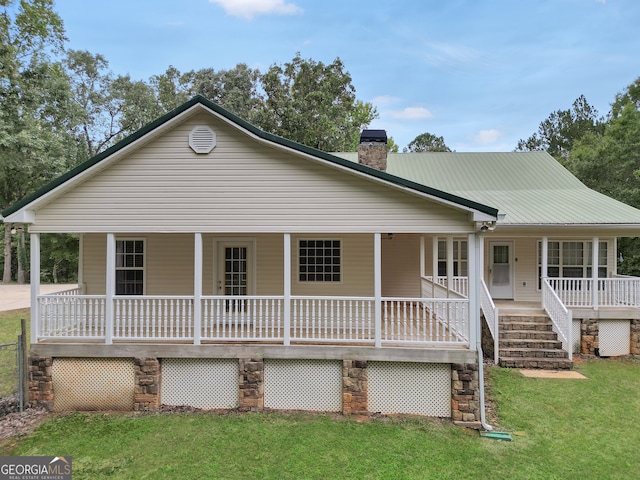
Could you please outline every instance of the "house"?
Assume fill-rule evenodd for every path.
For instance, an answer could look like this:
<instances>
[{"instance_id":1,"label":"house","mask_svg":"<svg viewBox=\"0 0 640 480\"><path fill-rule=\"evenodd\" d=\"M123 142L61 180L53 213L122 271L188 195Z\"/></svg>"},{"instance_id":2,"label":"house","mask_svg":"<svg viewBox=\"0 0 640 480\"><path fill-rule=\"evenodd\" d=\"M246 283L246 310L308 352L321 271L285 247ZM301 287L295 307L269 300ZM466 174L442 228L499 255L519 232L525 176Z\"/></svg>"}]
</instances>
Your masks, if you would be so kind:
<instances>
[{"instance_id":1,"label":"house","mask_svg":"<svg viewBox=\"0 0 640 480\"><path fill-rule=\"evenodd\" d=\"M329 154L263 132L200 96L195 98L2 212L5 221L27 225L30 234L32 275L30 399L55 410L156 409L162 404L247 410L292 409L322 411L403 413L443 417L484 426L481 315L497 343L502 326L494 299L543 303L558 353L571 357L573 318L590 318L589 327L615 317L637 336L638 296L630 293L637 279L616 278L615 237L640 231L640 212L585 188L545 154L499 154L387 155L384 131L364 131L358 154ZM80 248L78 289L42 296L39 286L40 236L49 233L77 234ZM508 169L516 180L523 168L527 179L513 183L501 177Z\"/></svg>"}]
</instances>

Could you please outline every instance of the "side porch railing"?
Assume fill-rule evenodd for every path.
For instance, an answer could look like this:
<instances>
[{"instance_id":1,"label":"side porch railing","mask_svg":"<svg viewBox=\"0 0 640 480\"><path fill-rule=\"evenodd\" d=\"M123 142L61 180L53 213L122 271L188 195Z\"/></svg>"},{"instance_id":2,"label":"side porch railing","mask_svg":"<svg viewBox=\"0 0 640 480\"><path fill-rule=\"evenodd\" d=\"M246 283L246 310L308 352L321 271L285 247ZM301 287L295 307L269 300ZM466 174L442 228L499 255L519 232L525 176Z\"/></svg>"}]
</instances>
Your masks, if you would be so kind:
<instances>
[{"instance_id":1,"label":"side porch railing","mask_svg":"<svg viewBox=\"0 0 640 480\"><path fill-rule=\"evenodd\" d=\"M283 296L202 296L199 310L195 308L195 296L116 296L110 309L105 295L38 295L38 321L36 327L38 339L94 340L103 341L110 337L115 341L149 341L210 342L261 342L284 343L342 343L373 346L378 338L383 345L469 346L470 317L468 298L382 298L379 302L379 327L376 326L376 299L372 297L320 297L292 296L288 306ZM113 312L113 322L107 322L108 310Z\"/></svg>"},{"instance_id":2,"label":"side porch railing","mask_svg":"<svg viewBox=\"0 0 640 480\"><path fill-rule=\"evenodd\" d=\"M600 278L596 280L589 278L548 278L551 288L556 291L559 297L566 306L580 308L619 307L640 308L640 278L617 276L612 278Z\"/></svg>"},{"instance_id":3,"label":"side porch railing","mask_svg":"<svg viewBox=\"0 0 640 480\"><path fill-rule=\"evenodd\" d=\"M542 285L542 303L544 308L552 322L553 330L558 336L562 343L563 350L567 351L569 360L572 360L573 345L572 342L572 312L564 303L556 291L555 291L549 278L543 278Z\"/></svg>"}]
</instances>

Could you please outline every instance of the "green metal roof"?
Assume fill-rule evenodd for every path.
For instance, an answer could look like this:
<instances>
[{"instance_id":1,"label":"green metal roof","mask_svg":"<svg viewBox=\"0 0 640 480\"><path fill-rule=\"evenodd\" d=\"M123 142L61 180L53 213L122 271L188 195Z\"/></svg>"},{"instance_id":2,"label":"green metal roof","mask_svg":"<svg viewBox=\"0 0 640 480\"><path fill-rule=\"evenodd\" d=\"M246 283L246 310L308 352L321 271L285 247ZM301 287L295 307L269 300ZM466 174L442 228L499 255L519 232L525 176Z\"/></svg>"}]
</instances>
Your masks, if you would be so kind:
<instances>
[{"instance_id":1,"label":"green metal roof","mask_svg":"<svg viewBox=\"0 0 640 480\"><path fill-rule=\"evenodd\" d=\"M387 171L394 175L482 203L497 206L500 214L506 216L500 223L506 225L589 225L593 224L616 225L640 224L640 210L608 197L588 188L546 152L511 152L485 153L432 152L420 153L388 154ZM357 153L337 154L351 161L357 161Z\"/></svg>"},{"instance_id":2,"label":"green metal roof","mask_svg":"<svg viewBox=\"0 0 640 480\"><path fill-rule=\"evenodd\" d=\"M1 214L6 217L14 213L101 162L115 153L143 137L186 111L199 104L215 112L240 127L262 139L329 162L422 194L426 195L495 217L498 212L496 208L473 200L414 181L409 178L396 176L390 172L383 172L345 159L341 157L312 148L263 131L238 117L202 96L197 96L139 130L110 148L90 159L4 210Z\"/></svg>"}]
</instances>

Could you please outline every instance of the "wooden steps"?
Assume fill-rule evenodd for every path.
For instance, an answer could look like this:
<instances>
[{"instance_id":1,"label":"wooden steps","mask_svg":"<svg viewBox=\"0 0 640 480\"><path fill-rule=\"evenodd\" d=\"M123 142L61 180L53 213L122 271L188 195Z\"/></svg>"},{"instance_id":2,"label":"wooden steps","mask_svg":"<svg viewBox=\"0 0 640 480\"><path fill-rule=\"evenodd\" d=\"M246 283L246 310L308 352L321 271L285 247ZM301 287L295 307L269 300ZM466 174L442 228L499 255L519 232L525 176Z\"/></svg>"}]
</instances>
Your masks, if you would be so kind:
<instances>
[{"instance_id":1,"label":"wooden steps","mask_svg":"<svg viewBox=\"0 0 640 480\"><path fill-rule=\"evenodd\" d=\"M557 335L553 330L551 321L547 316L537 313L510 313L506 315L501 315L499 319L499 365L509 368L544 369L554 370L571 369L574 364L568 358L568 353L562 350L562 342L558 340Z\"/></svg>"}]
</instances>

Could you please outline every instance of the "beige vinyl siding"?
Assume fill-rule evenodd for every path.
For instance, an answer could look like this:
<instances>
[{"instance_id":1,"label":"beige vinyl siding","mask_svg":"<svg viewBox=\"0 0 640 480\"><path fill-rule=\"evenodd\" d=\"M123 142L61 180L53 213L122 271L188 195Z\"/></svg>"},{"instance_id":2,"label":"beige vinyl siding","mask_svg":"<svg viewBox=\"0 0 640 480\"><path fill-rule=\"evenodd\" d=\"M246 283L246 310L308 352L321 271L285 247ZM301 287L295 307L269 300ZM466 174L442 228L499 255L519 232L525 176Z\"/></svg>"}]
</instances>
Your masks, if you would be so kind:
<instances>
[{"instance_id":1,"label":"beige vinyl siding","mask_svg":"<svg viewBox=\"0 0 640 480\"><path fill-rule=\"evenodd\" d=\"M146 247L145 262L146 295L193 295L194 255L194 236L190 234L129 234L116 236L116 238L144 238ZM373 296L373 236L362 234L346 234L330 237L342 240L342 262L343 280L339 283L302 283L298 281L297 269L298 241L301 235L292 235L291 247L292 251L292 295ZM256 295L282 295L284 280L284 242L282 234L262 234L249 237L243 235L242 240L253 240L255 248L255 273ZM84 259L82 267L87 294L105 294L106 273L106 234L85 234L84 239ZM203 295L219 295L216 288L218 272L217 243L241 238L228 234L216 235L203 235ZM305 235L304 238L329 238L325 235Z\"/></svg>"},{"instance_id":2,"label":"beige vinyl siding","mask_svg":"<svg viewBox=\"0 0 640 480\"><path fill-rule=\"evenodd\" d=\"M190 119L128 155L121 158L37 211L33 232L208 232L223 231L232 233L247 232L368 232L378 230L400 232L465 232L472 228L467 212L439 204L380 183L262 143L210 116L202 114ZM210 153L197 155L188 146L188 133L195 125L207 124L217 133L217 147Z\"/></svg>"},{"instance_id":3,"label":"beige vinyl siding","mask_svg":"<svg viewBox=\"0 0 640 480\"><path fill-rule=\"evenodd\" d=\"M382 243L382 296L387 297L420 297L420 235L394 234L392 240L383 234Z\"/></svg>"}]
</instances>

